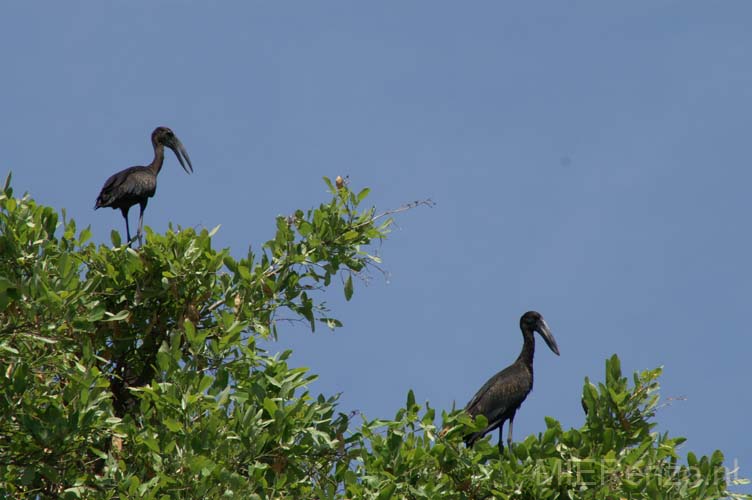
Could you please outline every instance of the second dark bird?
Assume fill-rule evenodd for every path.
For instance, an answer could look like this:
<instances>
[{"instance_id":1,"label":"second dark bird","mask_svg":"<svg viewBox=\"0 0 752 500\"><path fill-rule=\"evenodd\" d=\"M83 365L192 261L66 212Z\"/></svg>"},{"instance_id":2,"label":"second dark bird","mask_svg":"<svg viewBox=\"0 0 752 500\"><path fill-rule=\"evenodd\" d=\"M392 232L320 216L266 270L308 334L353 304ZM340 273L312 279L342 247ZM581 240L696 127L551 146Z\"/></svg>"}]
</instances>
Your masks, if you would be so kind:
<instances>
[{"instance_id":1,"label":"second dark bird","mask_svg":"<svg viewBox=\"0 0 752 500\"><path fill-rule=\"evenodd\" d=\"M181 142L175 135L172 130L166 127L158 127L151 133L151 139L154 151L154 158L148 166L135 166L119 171L106 180L97 198L94 208L107 207L120 210L125 220L128 245L132 243L128 221L128 213L131 206L139 203L140 209L139 223L137 233L138 242L142 245L143 214L149 198L154 196L157 185L157 177L162 167L164 160L164 147L166 146L173 151L184 170L190 174L194 170L187 152Z\"/></svg>"},{"instance_id":2,"label":"second dark bird","mask_svg":"<svg viewBox=\"0 0 752 500\"><path fill-rule=\"evenodd\" d=\"M504 421L509 420L508 442L511 446L513 422L516 412L532 389L533 385L533 362L535 346L534 331L538 332L552 351L559 356L559 350L555 340L546 322L538 312L528 311L520 318L520 326L524 341L521 353L511 365L496 374L486 382L465 407L465 411L473 417L484 414L489 424L481 431L465 436L464 440L467 446L471 446L486 434L498 428L499 432L499 450L503 451L503 442L502 433Z\"/></svg>"}]
</instances>

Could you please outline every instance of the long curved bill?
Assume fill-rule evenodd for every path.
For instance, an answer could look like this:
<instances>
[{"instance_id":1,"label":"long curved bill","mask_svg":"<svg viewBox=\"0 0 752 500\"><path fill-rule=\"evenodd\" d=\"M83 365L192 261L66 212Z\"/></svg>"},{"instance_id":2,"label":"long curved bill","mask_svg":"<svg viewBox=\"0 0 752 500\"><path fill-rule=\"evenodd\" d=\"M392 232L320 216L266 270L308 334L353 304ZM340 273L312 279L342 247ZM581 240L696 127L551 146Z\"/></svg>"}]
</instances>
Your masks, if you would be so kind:
<instances>
[{"instance_id":1,"label":"long curved bill","mask_svg":"<svg viewBox=\"0 0 752 500\"><path fill-rule=\"evenodd\" d=\"M169 144L170 149L172 149L174 153L181 165L184 170L189 174L193 172L192 164L189 156L185 148L179 139L175 136L174 144Z\"/></svg>"},{"instance_id":2,"label":"long curved bill","mask_svg":"<svg viewBox=\"0 0 752 500\"><path fill-rule=\"evenodd\" d=\"M545 321L541 318L536 326L536 329L544 340L548 346L556 355L560 355L558 347L556 342L552 334L550 329Z\"/></svg>"}]
</instances>

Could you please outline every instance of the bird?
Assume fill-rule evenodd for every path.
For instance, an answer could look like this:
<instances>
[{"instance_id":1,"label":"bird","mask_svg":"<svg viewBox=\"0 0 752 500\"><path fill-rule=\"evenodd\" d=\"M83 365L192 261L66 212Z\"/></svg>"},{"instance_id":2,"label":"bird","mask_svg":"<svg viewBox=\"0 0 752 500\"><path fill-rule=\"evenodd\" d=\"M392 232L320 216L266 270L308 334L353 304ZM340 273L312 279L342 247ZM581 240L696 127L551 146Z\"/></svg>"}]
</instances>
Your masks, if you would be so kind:
<instances>
[{"instance_id":1,"label":"bird","mask_svg":"<svg viewBox=\"0 0 752 500\"><path fill-rule=\"evenodd\" d=\"M164 160L164 147L166 146L174 152L183 169L189 174L193 172L191 160L184 146L171 129L167 127L161 126L154 129L151 135L151 139L154 151L154 158L148 166L133 166L115 173L106 180L96 200L94 208L109 207L120 210L125 220L128 246L132 244L128 220L129 208L136 204L140 206L139 224L137 234L140 246L142 242L143 214L149 198L154 196L157 185L157 177L162 167Z\"/></svg>"},{"instance_id":2,"label":"bird","mask_svg":"<svg viewBox=\"0 0 752 500\"><path fill-rule=\"evenodd\" d=\"M509 426L507 442L511 447L512 439L513 421L517 411L533 387L533 362L535 346L534 331L538 332L549 347L556 355L560 355L559 349L550 329L541 314L535 311L528 311L520 318L520 327L524 341L520 355L513 363L490 378L480 389L466 405L465 411L474 418L479 415L483 415L487 420L487 425L483 430L463 436L465 443L469 447L486 434L498 428L499 432L499 441L498 445L500 452L504 450L502 432L504 423L509 419Z\"/></svg>"}]
</instances>

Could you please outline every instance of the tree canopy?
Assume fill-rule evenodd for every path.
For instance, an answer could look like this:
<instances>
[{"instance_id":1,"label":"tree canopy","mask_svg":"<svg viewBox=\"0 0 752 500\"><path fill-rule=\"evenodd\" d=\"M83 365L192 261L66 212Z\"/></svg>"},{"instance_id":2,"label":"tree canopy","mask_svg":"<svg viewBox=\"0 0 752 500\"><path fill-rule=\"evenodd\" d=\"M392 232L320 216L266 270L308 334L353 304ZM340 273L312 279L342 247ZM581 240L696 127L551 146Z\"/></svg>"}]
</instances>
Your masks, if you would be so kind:
<instances>
[{"instance_id":1,"label":"tree canopy","mask_svg":"<svg viewBox=\"0 0 752 500\"><path fill-rule=\"evenodd\" d=\"M295 317L311 326L341 327L321 298L339 285L349 301L358 276L380 260L367 252L370 244L387 236L392 218L364 205L369 189L356 192L325 179L332 197L317 207L276 219L276 235L240 260L211 246L214 231L175 228L161 234L146 230L147 242L137 250L127 247L113 230L110 245L90 243L91 229L78 230L75 221L25 196L14 197L9 176L0 195L0 493L11 498L342 498L509 499L716 498L732 496L722 453L699 457L678 448L684 439L654 432L660 369L642 371L627 380L616 355L607 360L604 381L595 384L586 378L582 392L583 424L565 431L555 418L545 417L540 434L528 436L502 452L486 438L468 450L461 436L484 427L483 416L474 421L461 411L437 411L408 390L405 405L393 418L370 419L338 412L336 396L312 395L308 387L316 376L292 362L292 352L266 352L257 341L277 336L280 317Z\"/></svg>"}]
</instances>

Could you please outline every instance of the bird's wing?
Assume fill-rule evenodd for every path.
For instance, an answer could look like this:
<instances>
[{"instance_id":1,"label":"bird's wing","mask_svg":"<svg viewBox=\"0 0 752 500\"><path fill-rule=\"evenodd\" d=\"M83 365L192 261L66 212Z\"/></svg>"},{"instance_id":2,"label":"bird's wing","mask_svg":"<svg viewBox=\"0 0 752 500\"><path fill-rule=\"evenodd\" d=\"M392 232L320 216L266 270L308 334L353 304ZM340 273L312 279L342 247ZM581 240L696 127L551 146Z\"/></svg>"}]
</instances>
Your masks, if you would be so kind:
<instances>
[{"instance_id":1,"label":"bird's wing","mask_svg":"<svg viewBox=\"0 0 752 500\"><path fill-rule=\"evenodd\" d=\"M105 182L103 186L100 191L99 198L105 197L108 194L117 188L124 180L127 176L125 171L121 171L114 174L109 177Z\"/></svg>"},{"instance_id":2,"label":"bird's wing","mask_svg":"<svg viewBox=\"0 0 752 500\"><path fill-rule=\"evenodd\" d=\"M105 182L97 198L97 206L103 206L109 204L112 200L109 198L115 193L119 194L114 196L122 195L133 194L137 184L125 182L132 176L136 170L142 167L134 166L120 171L110 176Z\"/></svg>"},{"instance_id":3,"label":"bird's wing","mask_svg":"<svg viewBox=\"0 0 752 500\"><path fill-rule=\"evenodd\" d=\"M489 379L466 405L465 410L474 417L482 413L487 419L491 428L493 424L498 424L498 420L511 409L520 406L530 391L529 377L526 372L520 371L519 366L511 365Z\"/></svg>"}]
</instances>

